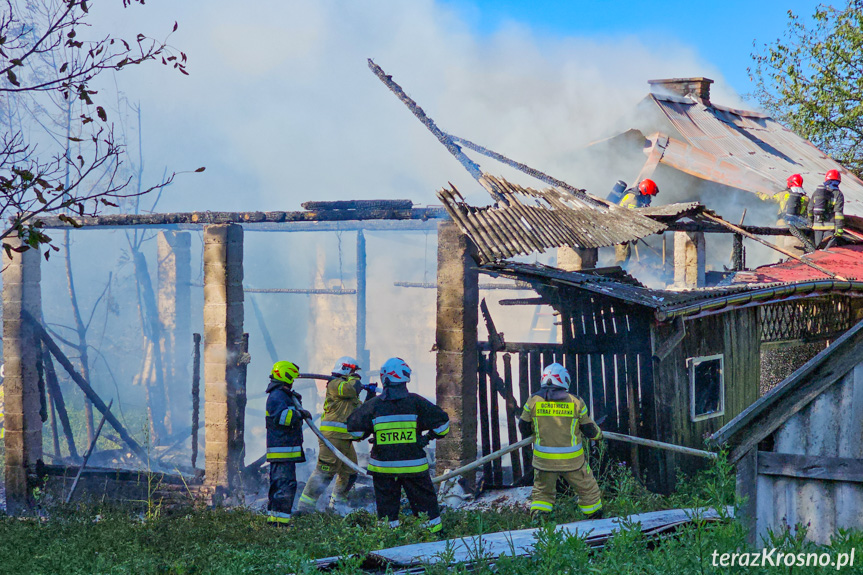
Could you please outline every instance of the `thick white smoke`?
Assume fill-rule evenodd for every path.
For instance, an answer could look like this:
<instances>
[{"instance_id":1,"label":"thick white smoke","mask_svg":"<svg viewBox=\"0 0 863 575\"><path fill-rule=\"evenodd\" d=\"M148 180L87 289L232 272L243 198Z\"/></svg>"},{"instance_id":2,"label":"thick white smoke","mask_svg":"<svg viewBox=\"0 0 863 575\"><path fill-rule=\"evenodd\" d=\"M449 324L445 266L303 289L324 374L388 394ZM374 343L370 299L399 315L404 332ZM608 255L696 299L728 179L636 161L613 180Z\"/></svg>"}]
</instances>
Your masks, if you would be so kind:
<instances>
[{"instance_id":1,"label":"thick white smoke","mask_svg":"<svg viewBox=\"0 0 863 575\"><path fill-rule=\"evenodd\" d=\"M182 176L164 194L156 211L296 210L306 200L408 198L419 204L436 204L435 191L450 181L477 203L489 198L437 141L369 71L365 60L371 57L399 82L444 130L470 139L577 185L585 167L571 160L577 150L603 136L648 92L647 79L702 75L714 78L714 100L735 106L738 102L714 66L698 58L693 50L668 40L646 46L634 37L545 38L526 27L510 25L489 36L475 32L456 8L428 0L410 2L258 1L241 5L227 0L152 1L126 10L107 4L94 7L94 35L105 29L159 36L180 21L171 43L188 55L188 77L154 64L117 74L117 83L127 100L141 104L146 185L154 183L167 171L207 167L206 173ZM414 365L418 390L433 397L434 291L393 287L393 281L434 281L436 240L377 232L369 235L369 343L373 369L391 355L401 355ZM334 234L264 234L246 233L245 284L255 287L311 287L344 275L346 287L353 287L354 233L344 234L341 259ZM304 371L327 371L333 358L318 357L306 332L332 327L309 325L311 296L256 296L279 354L302 362ZM92 303L120 256L121 232L73 232L99 235L77 240L76 267L83 296ZM262 390L271 362L247 297L246 330L251 333L250 398L247 428L252 436L262 433ZM45 292L56 290L57 298L46 298L46 316L68 324L61 266L47 264ZM497 319L509 341L525 341L532 310L507 308ZM103 349L125 382L135 373L140 361L122 353L136 353L132 336L129 351ZM125 289L130 307L134 303L134 288L127 265L114 277ZM201 331L201 289L193 288L193 330ZM325 243L327 278L316 278L318 243ZM196 233L193 242L193 281L199 281L200 241ZM136 324L134 310L123 308L129 319L108 327L108 333ZM353 335L334 329L328 337L345 338L345 353L353 353ZM126 127L132 152L137 155L137 129L131 122ZM488 160L477 159L489 172L511 174ZM114 386L104 378L94 384L109 396ZM525 293L492 292L489 298L524 297ZM263 451L257 444L247 449L249 462ZM146 248L153 267L152 241Z\"/></svg>"}]
</instances>

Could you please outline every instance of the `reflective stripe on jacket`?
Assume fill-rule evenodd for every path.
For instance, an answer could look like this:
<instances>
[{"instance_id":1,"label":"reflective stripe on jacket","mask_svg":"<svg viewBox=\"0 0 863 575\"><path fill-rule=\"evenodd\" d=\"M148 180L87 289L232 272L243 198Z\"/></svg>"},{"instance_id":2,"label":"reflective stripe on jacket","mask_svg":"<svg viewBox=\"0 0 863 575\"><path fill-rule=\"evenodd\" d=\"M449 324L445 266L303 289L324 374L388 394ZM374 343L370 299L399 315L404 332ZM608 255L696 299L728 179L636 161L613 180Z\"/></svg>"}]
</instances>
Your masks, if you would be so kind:
<instances>
[{"instance_id":1,"label":"reflective stripe on jacket","mask_svg":"<svg viewBox=\"0 0 863 575\"><path fill-rule=\"evenodd\" d=\"M526 403L521 416L522 420L531 424L535 438L533 448L533 466L537 469L545 471L567 471L579 469L584 463L584 455L582 425L595 424L589 415L587 407L580 398L560 388L543 387L531 396Z\"/></svg>"},{"instance_id":2,"label":"reflective stripe on jacket","mask_svg":"<svg viewBox=\"0 0 863 575\"><path fill-rule=\"evenodd\" d=\"M366 402L348 418L347 425L349 433L358 439L374 433L374 444L371 450L368 469L370 473L408 475L428 472L428 463L425 453L419 442L423 433L428 431L433 438L444 437L449 431L449 418L443 410L419 395L405 392L396 399L388 399L386 393Z\"/></svg>"},{"instance_id":3,"label":"reflective stripe on jacket","mask_svg":"<svg viewBox=\"0 0 863 575\"><path fill-rule=\"evenodd\" d=\"M327 385L320 429L326 437L340 439L352 439L348 432L346 422L348 418L362 403L359 398L359 392L361 388L361 383L359 378L355 376L342 376L331 379Z\"/></svg>"},{"instance_id":4,"label":"reflective stripe on jacket","mask_svg":"<svg viewBox=\"0 0 863 575\"><path fill-rule=\"evenodd\" d=\"M822 184L817 187L809 204L809 213L813 230L840 230L844 229L844 195L839 189L831 190Z\"/></svg>"},{"instance_id":5,"label":"reflective stripe on jacket","mask_svg":"<svg viewBox=\"0 0 863 575\"><path fill-rule=\"evenodd\" d=\"M625 194L620 202L620 206L628 208L641 208L648 207L651 205L652 197L653 196L642 194L636 189L629 189Z\"/></svg>"},{"instance_id":6,"label":"reflective stripe on jacket","mask_svg":"<svg viewBox=\"0 0 863 575\"><path fill-rule=\"evenodd\" d=\"M302 446L303 439L302 426L302 419L296 411L291 396L296 397L298 402L302 401L299 394L283 386L272 389L267 398L265 416L267 435L267 461L283 461L302 462L306 460Z\"/></svg>"}]
</instances>

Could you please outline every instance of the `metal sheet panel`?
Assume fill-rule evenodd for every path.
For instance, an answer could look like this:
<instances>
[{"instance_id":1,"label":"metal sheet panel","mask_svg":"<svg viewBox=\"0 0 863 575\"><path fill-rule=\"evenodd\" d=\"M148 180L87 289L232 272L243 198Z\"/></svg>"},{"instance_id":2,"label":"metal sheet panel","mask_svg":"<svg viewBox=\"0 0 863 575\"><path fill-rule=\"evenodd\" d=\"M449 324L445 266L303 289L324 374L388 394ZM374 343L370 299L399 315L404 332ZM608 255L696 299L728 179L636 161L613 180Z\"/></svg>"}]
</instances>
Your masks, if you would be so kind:
<instances>
[{"instance_id":1,"label":"metal sheet panel","mask_svg":"<svg viewBox=\"0 0 863 575\"><path fill-rule=\"evenodd\" d=\"M689 144L708 155L701 157L694 153L682 158L677 150L667 151L662 161L673 165L681 162L696 171L709 165L709 157L722 161L730 173L733 169L748 172L754 182L773 182L773 191L784 189L787 176L797 172L803 176L805 188L811 193L818 184L822 183L826 172L831 169L845 169L805 139L799 136L770 117L755 113L715 106L706 106L693 100L664 98L651 95L652 100ZM863 215L863 181L846 171L843 175L842 188L846 202L846 213ZM725 184L721 170L709 178ZM758 183L746 189L752 191L762 191L763 183Z\"/></svg>"},{"instance_id":2,"label":"metal sheet panel","mask_svg":"<svg viewBox=\"0 0 863 575\"><path fill-rule=\"evenodd\" d=\"M575 248L599 248L632 241L666 230L666 226L633 210L588 197L582 198L556 188L537 190L520 186L484 173L483 178L497 193L501 200L493 206L479 208L468 205L455 187L439 190L438 195L447 211L459 226L477 245L481 262L486 263L563 246Z\"/></svg>"}]
</instances>

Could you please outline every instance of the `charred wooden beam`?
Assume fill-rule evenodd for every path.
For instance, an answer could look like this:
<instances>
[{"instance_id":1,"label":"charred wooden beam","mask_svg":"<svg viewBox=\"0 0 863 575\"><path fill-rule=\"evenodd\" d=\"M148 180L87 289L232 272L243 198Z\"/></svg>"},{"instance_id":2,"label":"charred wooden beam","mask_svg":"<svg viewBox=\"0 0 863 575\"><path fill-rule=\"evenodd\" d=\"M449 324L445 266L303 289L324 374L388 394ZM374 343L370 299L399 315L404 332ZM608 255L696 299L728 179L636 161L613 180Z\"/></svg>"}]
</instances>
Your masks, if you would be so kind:
<instances>
[{"instance_id":1,"label":"charred wooden beam","mask_svg":"<svg viewBox=\"0 0 863 575\"><path fill-rule=\"evenodd\" d=\"M667 224L667 231L672 232L695 232L714 233L731 234L738 233L724 226L705 222L676 222ZM786 236L791 234L788 228L778 227L754 226L738 226L743 230L754 235L779 236Z\"/></svg>"},{"instance_id":2,"label":"charred wooden beam","mask_svg":"<svg viewBox=\"0 0 863 575\"><path fill-rule=\"evenodd\" d=\"M480 303L480 308L487 330L491 346L493 351L499 351L504 349L505 343L504 334L501 332L497 332L493 319L490 314L485 298L483 298Z\"/></svg>"},{"instance_id":3,"label":"charred wooden beam","mask_svg":"<svg viewBox=\"0 0 863 575\"><path fill-rule=\"evenodd\" d=\"M499 301L499 304L503 306L535 305L551 305L545 298L539 297L534 298L522 298L504 299Z\"/></svg>"},{"instance_id":4,"label":"charred wooden beam","mask_svg":"<svg viewBox=\"0 0 863 575\"><path fill-rule=\"evenodd\" d=\"M304 209L312 211L329 210L357 210L380 209L409 210L413 208L413 201L406 199L395 200L359 200L337 201L311 201L300 204Z\"/></svg>"},{"instance_id":5,"label":"charred wooden beam","mask_svg":"<svg viewBox=\"0 0 863 575\"><path fill-rule=\"evenodd\" d=\"M329 222L375 220L420 220L443 219L447 217L444 208L369 208L346 210L291 211L251 212L194 212L143 214L116 214L96 216L70 217L72 223L62 221L56 216L38 218L45 228L83 228L106 227L190 225L199 226L211 224L253 224L257 223L288 224L295 222Z\"/></svg>"},{"instance_id":6,"label":"charred wooden beam","mask_svg":"<svg viewBox=\"0 0 863 575\"><path fill-rule=\"evenodd\" d=\"M122 439L143 462L148 462L148 456L144 449L132 438L120 422L109 410L101 398L75 369L68 357L63 353L44 328L29 312L23 310L22 315L30 324L37 335L73 380L81 389L97 409L105 416L107 420L118 433Z\"/></svg>"}]
</instances>

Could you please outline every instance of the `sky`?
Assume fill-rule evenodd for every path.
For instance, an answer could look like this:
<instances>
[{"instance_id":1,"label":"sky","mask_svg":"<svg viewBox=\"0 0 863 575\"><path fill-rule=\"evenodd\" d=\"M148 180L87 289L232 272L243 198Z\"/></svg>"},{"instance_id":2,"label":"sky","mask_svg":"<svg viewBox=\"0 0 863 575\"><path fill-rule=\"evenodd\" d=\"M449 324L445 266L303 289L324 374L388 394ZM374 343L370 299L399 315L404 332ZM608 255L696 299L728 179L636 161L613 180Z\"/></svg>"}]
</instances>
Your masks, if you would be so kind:
<instances>
[{"instance_id":1,"label":"sky","mask_svg":"<svg viewBox=\"0 0 863 575\"><path fill-rule=\"evenodd\" d=\"M741 95L751 90L746 71L754 37L766 41L781 35L789 6L809 14L813 3L758 2L758 16L739 17L751 10L740 2L708 3L580 2L400 1L260 0L242 6L227 0L151 0L144 6L100 5L92 32L106 29L132 37L139 32L158 37L180 22L170 42L188 55L188 77L154 64L118 73L116 81L129 101L142 107L145 172L151 183L165 172L207 166L206 174L182 177L162 199L159 209L175 211L296 209L307 199L409 198L420 204L436 204L435 191L451 181L473 201L488 201L482 190L367 68L366 58L374 58L443 128L576 184L584 167L571 164L573 153L593 140L611 135L614 124L647 94L647 79L700 75L714 79L713 100L731 106L750 106ZM131 142L138 139L132 118L125 118Z\"/></svg>"},{"instance_id":2,"label":"sky","mask_svg":"<svg viewBox=\"0 0 863 575\"><path fill-rule=\"evenodd\" d=\"M530 2L511 0L456 0L446 2L462 11L472 28L482 35L491 35L511 22L531 28L540 34L557 37L576 36L599 38L622 38L635 36L648 45L652 42L674 42L693 48L699 56L716 65L732 88L742 94L750 93L752 86L747 69L750 64L754 41L760 51L762 45L783 35L789 9L802 17L810 16L818 2L797 0L729 0L722 2L698 2L671 0L659 3L640 0Z\"/></svg>"}]
</instances>

